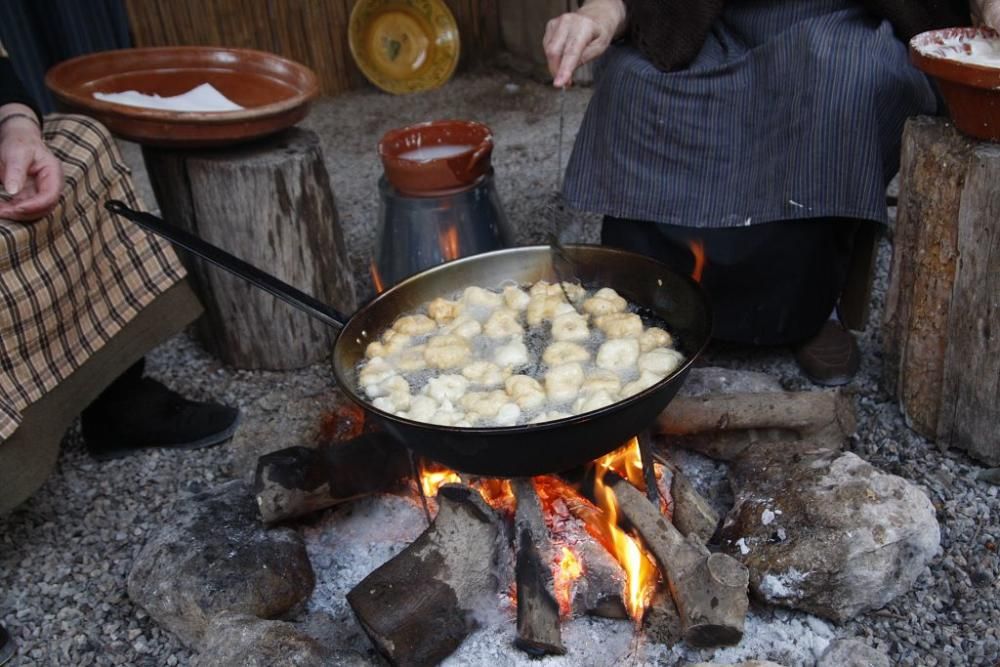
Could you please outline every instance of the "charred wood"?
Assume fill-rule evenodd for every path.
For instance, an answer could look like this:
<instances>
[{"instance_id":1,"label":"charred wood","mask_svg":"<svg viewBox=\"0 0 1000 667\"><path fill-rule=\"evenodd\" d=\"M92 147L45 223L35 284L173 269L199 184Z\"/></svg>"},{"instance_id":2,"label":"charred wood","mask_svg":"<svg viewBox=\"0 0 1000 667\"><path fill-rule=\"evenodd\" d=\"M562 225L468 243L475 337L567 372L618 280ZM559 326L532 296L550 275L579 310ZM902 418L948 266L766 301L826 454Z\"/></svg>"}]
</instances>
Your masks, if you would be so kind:
<instances>
[{"instance_id":1,"label":"charred wood","mask_svg":"<svg viewBox=\"0 0 1000 667\"><path fill-rule=\"evenodd\" d=\"M378 651L393 665L412 667L437 664L453 652L478 625L473 613L478 608L495 603L498 581L497 572L498 548L502 541L498 517L476 491L463 486L448 484L438 490L439 511L432 525L404 550L370 574L348 593L347 600L364 630Z\"/></svg>"},{"instance_id":2,"label":"charred wood","mask_svg":"<svg viewBox=\"0 0 1000 667\"><path fill-rule=\"evenodd\" d=\"M264 455L259 458L253 488L262 520L269 524L296 517L374 493L388 490L409 474L410 466L406 449L386 433L368 432L350 441L322 446L318 448L291 447Z\"/></svg>"},{"instance_id":3,"label":"charred wood","mask_svg":"<svg viewBox=\"0 0 1000 667\"><path fill-rule=\"evenodd\" d=\"M512 487L516 502L515 525L516 561L515 571L517 595L517 635L514 646L534 656L565 653L565 648L562 644L559 623L559 606L555 598L551 565L555 558L549 538L542 508L531 478L512 479Z\"/></svg>"},{"instance_id":4,"label":"charred wood","mask_svg":"<svg viewBox=\"0 0 1000 667\"><path fill-rule=\"evenodd\" d=\"M679 613L683 639L695 648L736 644L741 640L748 603L749 570L730 556L710 553L696 535L686 538L646 499L645 495L621 477L609 472L604 479L614 492L622 512L653 554L664 575Z\"/></svg>"},{"instance_id":5,"label":"charred wood","mask_svg":"<svg viewBox=\"0 0 1000 667\"><path fill-rule=\"evenodd\" d=\"M670 495L672 502L672 514L669 518L677 529L686 537L696 535L704 542L708 542L715 532L721 518L705 498L696 490L691 482L678 467L666 461L658 462L656 466L662 466L669 472L670 484Z\"/></svg>"},{"instance_id":6,"label":"charred wood","mask_svg":"<svg viewBox=\"0 0 1000 667\"><path fill-rule=\"evenodd\" d=\"M676 605L668 590L661 584L643 618L643 628L645 637L652 642L668 646L672 646L681 642L683 638L680 616L677 610Z\"/></svg>"}]
</instances>

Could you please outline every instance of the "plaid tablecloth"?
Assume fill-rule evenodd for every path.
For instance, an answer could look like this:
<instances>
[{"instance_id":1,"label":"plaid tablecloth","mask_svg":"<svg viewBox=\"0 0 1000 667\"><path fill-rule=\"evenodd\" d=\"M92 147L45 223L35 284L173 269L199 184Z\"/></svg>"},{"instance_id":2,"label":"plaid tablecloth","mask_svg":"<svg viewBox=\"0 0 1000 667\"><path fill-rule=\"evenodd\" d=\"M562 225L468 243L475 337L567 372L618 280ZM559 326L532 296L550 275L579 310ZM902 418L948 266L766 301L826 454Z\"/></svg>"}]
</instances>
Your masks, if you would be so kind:
<instances>
[{"instance_id":1,"label":"plaid tablecloth","mask_svg":"<svg viewBox=\"0 0 1000 667\"><path fill-rule=\"evenodd\" d=\"M147 304L185 275L183 268L170 247L132 224L108 213L102 206L107 199L121 199L134 208L140 206L130 180L130 173L109 133L98 123L82 116L54 115L45 119L44 136L48 145L64 166L65 187L57 207L47 218L28 224L0 219L0 442L17 429L22 411L71 374L124 327Z\"/></svg>"}]
</instances>

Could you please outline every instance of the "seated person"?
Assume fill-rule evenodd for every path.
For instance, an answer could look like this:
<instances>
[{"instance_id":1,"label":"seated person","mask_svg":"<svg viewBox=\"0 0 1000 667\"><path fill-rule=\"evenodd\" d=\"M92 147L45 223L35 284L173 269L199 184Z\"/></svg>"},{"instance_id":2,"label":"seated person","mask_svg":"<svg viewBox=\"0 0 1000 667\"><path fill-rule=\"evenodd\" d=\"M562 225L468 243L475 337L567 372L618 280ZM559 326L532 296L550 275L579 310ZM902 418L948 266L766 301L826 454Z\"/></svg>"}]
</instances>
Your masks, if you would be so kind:
<instances>
[{"instance_id":1,"label":"seated person","mask_svg":"<svg viewBox=\"0 0 1000 667\"><path fill-rule=\"evenodd\" d=\"M909 64L906 40L919 31L969 22L969 3L952 0L897 2L890 0L807 0L776 2L761 0L589 0L578 10L551 20L543 42L555 87L567 86L577 66L602 56L595 71L595 87L567 168L563 195L571 206L604 214L601 242L652 255L681 270L691 270L695 247L702 247L706 258L702 282L713 305L715 338L759 345L792 344L804 374L819 385L848 383L859 367L860 355L852 334L837 321L835 308L844 285L858 226L887 224L884 190L898 167L902 128L907 117L937 112L939 99L928 78ZM971 10L984 23L1000 28L1000 0L974 0Z\"/></svg>"},{"instance_id":2,"label":"seated person","mask_svg":"<svg viewBox=\"0 0 1000 667\"><path fill-rule=\"evenodd\" d=\"M81 116L53 115L43 122L22 89L8 59L0 59L0 259L0 445L17 430L23 410L50 391L96 353L153 300L184 277L185 272L171 248L103 208L106 199L119 199L138 206L128 172L109 133L97 122ZM100 459L114 457L145 447L195 448L218 444L234 434L239 411L222 405L189 401L144 374L141 360L108 387L82 414L82 431L88 452Z\"/></svg>"}]
</instances>

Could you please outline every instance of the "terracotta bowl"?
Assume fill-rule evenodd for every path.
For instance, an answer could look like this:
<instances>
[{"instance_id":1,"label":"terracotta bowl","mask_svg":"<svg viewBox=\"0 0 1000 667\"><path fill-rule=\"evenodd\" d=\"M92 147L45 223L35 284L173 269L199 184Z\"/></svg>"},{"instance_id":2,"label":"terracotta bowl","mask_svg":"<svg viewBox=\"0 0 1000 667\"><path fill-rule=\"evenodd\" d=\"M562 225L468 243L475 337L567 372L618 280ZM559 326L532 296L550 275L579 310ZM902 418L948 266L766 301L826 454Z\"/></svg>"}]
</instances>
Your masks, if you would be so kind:
<instances>
[{"instance_id":1,"label":"terracotta bowl","mask_svg":"<svg viewBox=\"0 0 1000 667\"><path fill-rule=\"evenodd\" d=\"M312 70L296 62L263 51L210 47L165 47L107 51L82 56L58 64L47 73L46 82L62 110L89 115L101 121L116 135L147 145L182 147L223 145L257 138L292 126L306 116L310 102L318 93L317 79ZM108 93L135 90L142 93L172 96L184 93L206 82L244 109L224 112L183 112L141 108L97 100L92 95L96 92Z\"/></svg>"},{"instance_id":2,"label":"terracotta bowl","mask_svg":"<svg viewBox=\"0 0 1000 667\"><path fill-rule=\"evenodd\" d=\"M399 193L416 196L438 196L470 187L490 170L493 142L491 130L484 124L472 121L444 120L422 123L392 130L385 134L377 147L387 179Z\"/></svg>"},{"instance_id":3,"label":"terracotta bowl","mask_svg":"<svg viewBox=\"0 0 1000 667\"><path fill-rule=\"evenodd\" d=\"M992 29L967 27L936 30L919 34L910 41L910 57L915 66L934 78L946 102L951 117L958 129L969 136L1000 142L1000 36ZM969 62L968 57L977 50L987 50L989 57L985 62Z\"/></svg>"}]
</instances>

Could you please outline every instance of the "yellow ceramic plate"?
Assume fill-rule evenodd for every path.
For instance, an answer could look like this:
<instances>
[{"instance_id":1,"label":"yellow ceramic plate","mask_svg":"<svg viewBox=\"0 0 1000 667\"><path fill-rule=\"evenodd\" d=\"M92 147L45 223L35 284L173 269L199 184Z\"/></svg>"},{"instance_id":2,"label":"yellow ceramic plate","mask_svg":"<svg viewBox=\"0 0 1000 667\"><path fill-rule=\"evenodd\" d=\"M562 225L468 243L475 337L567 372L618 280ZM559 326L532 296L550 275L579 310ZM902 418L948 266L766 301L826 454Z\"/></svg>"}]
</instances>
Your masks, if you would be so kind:
<instances>
[{"instance_id":1,"label":"yellow ceramic plate","mask_svg":"<svg viewBox=\"0 0 1000 667\"><path fill-rule=\"evenodd\" d=\"M352 11L348 29L349 45L354 59L364 75L379 88L394 94L408 94L438 87L450 79L458 62L460 49L459 33L455 18L445 4L439 0L358 0Z\"/></svg>"}]
</instances>

